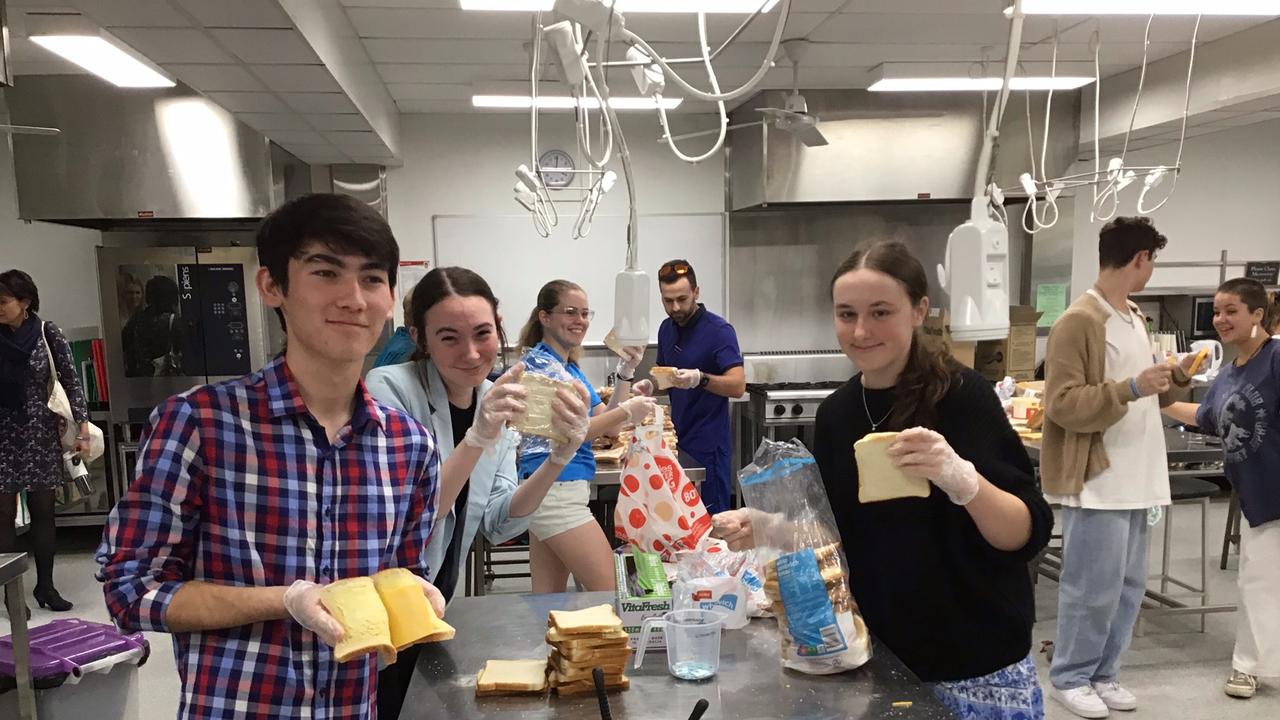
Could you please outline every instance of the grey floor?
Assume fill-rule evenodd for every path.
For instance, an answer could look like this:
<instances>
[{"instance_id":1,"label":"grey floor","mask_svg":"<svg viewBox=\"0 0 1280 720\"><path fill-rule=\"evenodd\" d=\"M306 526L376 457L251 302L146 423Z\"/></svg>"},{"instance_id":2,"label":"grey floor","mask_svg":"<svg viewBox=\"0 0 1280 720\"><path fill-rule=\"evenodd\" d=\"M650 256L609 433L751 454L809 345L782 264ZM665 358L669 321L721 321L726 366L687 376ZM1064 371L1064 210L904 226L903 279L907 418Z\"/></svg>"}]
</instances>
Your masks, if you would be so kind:
<instances>
[{"instance_id":1,"label":"grey floor","mask_svg":"<svg viewBox=\"0 0 1280 720\"><path fill-rule=\"evenodd\" d=\"M1208 615L1206 633L1200 634L1197 618L1154 618L1146 621L1143 635L1134 638L1120 680L1139 697L1140 707L1134 713L1113 713L1113 717L1192 720L1275 720L1280 717L1280 680L1264 686L1252 701L1234 700L1223 695L1222 684L1228 674L1235 629L1235 613ZM92 534L81 531L64 533L62 544L73 546L59 556L56 574L59 590L77 606L70 614L90 620L107 621L99 586L93 579ZM141 696L147 698L147 718L171 717L166 708L176 708L178 687L169 637L150 633L153 651L150 661L139 670ZM1175 539L1170 561L1175 575L1198 580L1199 506L1185 506L1174 509ZM1226 503L1214 503L1210 510L1210 589L1214 602L1233 602L1238 598L1234 558L1225 572L1218 569L1218 557L1226 513ZM1041 577L1036 592L1039 621L1033 634L1037 643L1055 638L1057 583ZM498 581L492 592L528 592L528 579ZM1053 701L1047 700L1047 719L1068 720L1075 717ZM33 607L32 623L38 625L59 616ZM1047 669L1043 654L1038 656L1042 682L1047 683ZM1152 568L1159 567L1160 547L1153 543ZM28 589L34 581L34 574L27 576ZM705 717L715 718L714 710Z\"/></svg>"}]
</instances>

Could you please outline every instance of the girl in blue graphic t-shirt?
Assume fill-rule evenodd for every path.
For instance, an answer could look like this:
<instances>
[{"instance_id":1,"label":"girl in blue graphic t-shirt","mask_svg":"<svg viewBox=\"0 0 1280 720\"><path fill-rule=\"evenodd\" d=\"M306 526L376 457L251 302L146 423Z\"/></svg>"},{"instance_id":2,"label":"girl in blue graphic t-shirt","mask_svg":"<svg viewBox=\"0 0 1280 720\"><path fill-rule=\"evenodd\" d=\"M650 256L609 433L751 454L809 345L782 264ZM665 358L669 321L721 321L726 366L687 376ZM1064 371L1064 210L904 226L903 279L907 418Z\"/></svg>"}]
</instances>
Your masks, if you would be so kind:
<instances>
[{"instance_id":1,"label":"girl in blue graphic t-shirt","mask_svg":"<svg viewBox=\"0 0 1280 720\"><path fill-rule=\"evenodd\" d=\"M1255 695L1259 677L1280 677L1280 582L1280 342L1267 333L1269 304L1264 286L1255 280L1239 278L1222 283L1214 299L1214 325L1223 343L1236 349L1238 358L1219 372L1202 404L1177 403L1165 413L1220 437L1224 448L1225 472L1239 497L1244 520L1241 529L1239 581L1241 596L1232 673L1224 689L1229 696L1246 699Z\"/></svg>"}]
</instances>

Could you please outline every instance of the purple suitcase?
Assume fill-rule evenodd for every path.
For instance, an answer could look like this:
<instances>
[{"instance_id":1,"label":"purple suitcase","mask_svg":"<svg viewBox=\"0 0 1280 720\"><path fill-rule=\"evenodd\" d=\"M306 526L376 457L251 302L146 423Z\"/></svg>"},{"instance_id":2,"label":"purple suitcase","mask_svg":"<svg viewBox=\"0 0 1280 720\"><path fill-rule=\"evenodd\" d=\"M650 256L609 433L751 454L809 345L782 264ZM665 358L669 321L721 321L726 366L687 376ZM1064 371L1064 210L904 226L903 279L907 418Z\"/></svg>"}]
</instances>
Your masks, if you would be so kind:
<instances>
[{"instance_id":1,"label":"purple suitcase","mask_svg":"<svg viewBox=\"0 0 1280 720\"><path fill-rule=\"evenodd\" d=\"M31 673L37 690L60 686L70 677L79 678L89 665L114 656L128 655L130 659L137 657L137 665L144 664L149 654L149 644L141 632L126 635L119 632L111 625L76 619L59 619L31 629L29 635ZM15 668L11 635L0 638L0 694L15 687Z\"/></svg>"}]
</instances>

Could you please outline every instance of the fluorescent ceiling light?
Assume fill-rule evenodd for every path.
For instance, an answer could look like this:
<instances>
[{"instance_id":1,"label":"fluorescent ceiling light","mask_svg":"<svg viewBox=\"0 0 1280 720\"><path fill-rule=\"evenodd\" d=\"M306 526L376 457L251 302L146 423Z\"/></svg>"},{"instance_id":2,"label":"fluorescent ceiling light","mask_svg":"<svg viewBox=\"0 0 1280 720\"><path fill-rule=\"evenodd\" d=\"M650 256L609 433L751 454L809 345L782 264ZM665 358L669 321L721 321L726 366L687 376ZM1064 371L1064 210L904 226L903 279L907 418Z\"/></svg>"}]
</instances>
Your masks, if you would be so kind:
<instances>
[{"instance_id":1,"label":"fluorescent ceiling light","mask_svg":"<svg viewBox=\"0 0 1280 720\"><path fill-rule=\"evenodd\" d=\"M472 107L485 108L526 109L531 108L532 98L527 95L489 95L477 94L472 97ZM646 97L612 97L609 104L616 110L651 110L657 107L653 99ZM572 109L576 106L574 98L563 96L555 96L539 95L538 106L543 109ZM681 106L683 98L664 98L661 103L665 109L671 110ZM601 104L594 98L585 98L580 101L586 109L598 109Z\"/></svg>"},{"instance_id":2,"label":"fluorescent ceiling light","mask_svg":"<svg viewBox=\"0 0 1280 720\"><path fill-rule=\"evenodd\" d=\"M702 12L710 14L722 13L727 14L749 14L754 12L761 6L761 0L617 0L617 11L624 13L677 13L684 14ZM555 0L458 0L462 10L513 11L535 12L552 10ZM778 0L767 0L762 12L769 12L777 4Z\"/></svg>"},{"instance_id":3,"label":"fluorescent ceiling light","mask_svg":"<svg viewBox=\"0 0 1280 720\"><path fill-rule=\"evenodd\" d=\"M176 83L157 67L113 37L104 33L94 35L32 35L29 40L119 87L143 88L148 87L173 87Z\"/></svg>"},{"instance_id":4,"label":"fluorescent ceiling light","mask_svg":"<svg viewBox=\"0 0 1280 720\"><path fill-rule=\"evenodd\" d=\"M880 92L969 91L995 91L1001 89L1003 78L931 77L920 78L882 78L870 86L867 90ZM1040 77L1013 77L1010 86L1012 90L1066 90L1075 89L1093 82L1091 77L1062 76L1052 77L1046 76Z\"/></svg>"},{"instance_id":5,"label":"fluorescent ceiling light","mask_svg":"<svg viewBox=\"0 0 1280 720\"><path fill-rule=\"evenodd\" d=\"M1280 15L1280 3L1275 0L1023 0L1022 6L1024 14L1081 15L1202 15L1273 16Z\"/></svg>"}]
</instances>

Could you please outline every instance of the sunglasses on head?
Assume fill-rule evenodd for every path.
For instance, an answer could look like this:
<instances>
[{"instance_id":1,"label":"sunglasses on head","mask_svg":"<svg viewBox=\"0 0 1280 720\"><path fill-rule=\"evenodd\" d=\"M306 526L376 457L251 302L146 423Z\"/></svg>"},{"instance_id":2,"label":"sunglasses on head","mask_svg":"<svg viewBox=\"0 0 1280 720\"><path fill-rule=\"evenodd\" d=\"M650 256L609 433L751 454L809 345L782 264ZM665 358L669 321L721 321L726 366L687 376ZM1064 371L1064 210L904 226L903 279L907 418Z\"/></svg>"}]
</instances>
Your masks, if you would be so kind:
<instances>
[{"instance_id":1,"label":"sunglasses on head","mask_svg":"<svg viewBox=\"0 0 1280 720\"><path fill-rule=\"evenodd\" d=\"M666 263L659 268L659 278L678 278L690 273L692 269L689 263L683 260L677 260Z\"/></svg>"}]
</instances>

